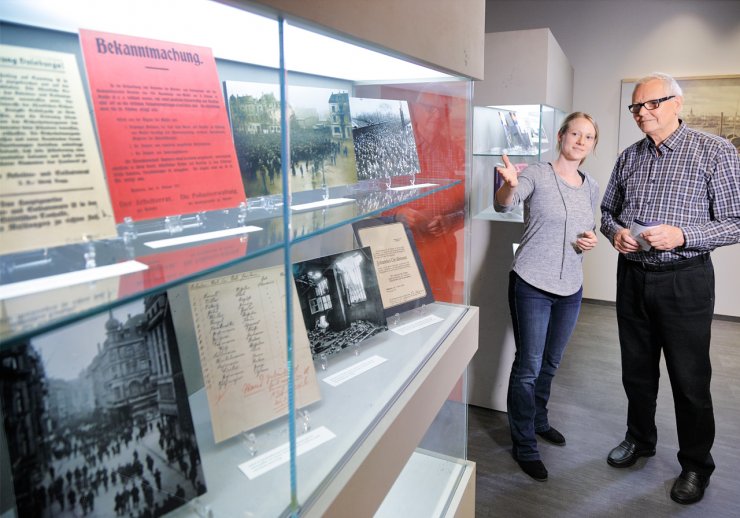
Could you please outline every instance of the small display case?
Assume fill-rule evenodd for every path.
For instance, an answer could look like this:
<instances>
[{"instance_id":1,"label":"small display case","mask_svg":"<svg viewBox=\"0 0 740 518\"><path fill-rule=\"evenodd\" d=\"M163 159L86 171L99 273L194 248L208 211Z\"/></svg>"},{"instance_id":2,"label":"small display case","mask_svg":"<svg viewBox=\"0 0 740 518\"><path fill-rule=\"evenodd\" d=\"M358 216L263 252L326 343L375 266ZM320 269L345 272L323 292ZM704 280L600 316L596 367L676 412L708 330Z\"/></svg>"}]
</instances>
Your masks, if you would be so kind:
<instances>
[{"instance_id":1,"label":"small display case","mask_svg":"<svg viewBox=\"0 0 740 518\"><path fill-rule=\"evenodd\" d=\"M547 105L537 104L534 105L514 105L474 107L473 128L473 167L471 199L471 213L473 217L494 220L523 222L523 211L520 206L507 213L495 213L493 206L493 197L502 182L494 167L503 163L502 156L507 155L512 163L521 171L532 163L553 160L557 154L557 132L566 113Z\"/></svg>"}]
</instances>

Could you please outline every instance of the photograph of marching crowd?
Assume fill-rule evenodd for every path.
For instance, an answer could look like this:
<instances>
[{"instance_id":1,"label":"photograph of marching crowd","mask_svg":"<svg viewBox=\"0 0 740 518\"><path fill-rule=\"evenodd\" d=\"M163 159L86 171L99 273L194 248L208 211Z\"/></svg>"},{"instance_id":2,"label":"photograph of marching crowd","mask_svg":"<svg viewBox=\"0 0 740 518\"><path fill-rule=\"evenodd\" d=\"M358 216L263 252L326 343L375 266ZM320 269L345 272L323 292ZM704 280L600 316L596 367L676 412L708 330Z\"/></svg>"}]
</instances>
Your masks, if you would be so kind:
<instances>
[{"instance_id":1,"label":"photograph of marching crowd","mask_svg":"<svg viewBox=\"0 0 740 518\"><path fill-rule=\"evenodd\" d=\"M350 98L350 108L352 115L352 132L355 149L359 180L377 179L416 174L420 171L419 160L407 101L378 99Z\"/></svg>"},{"instance_id":2,"label":"photograph of marching crowd","mask_svg":"<svg viewBox=\"0 0 740 518\"><path fill-rule=\"evenodd\" d=\"M288 92L288 115L290 130L290 149L291 157L290 172L291 191L296 192L320 189L325 186L348 185L357 183L357 174L350 119L349 94L345 91L313 87L290 86ZM226 81L224 86L236 153L247 197L249 198L282 193L281 154L280 94L278 85L235 81Z\"/></svg>"},{"instance_id":3,"label":"photograph of marching crowd","mask_svg":"<svg viewBox=\"0 0 740 518\"><path fill-rule=\"evenodd\" d=\"M24 517L120 516L147 518L166 514L207 491L187 398L167 294L160 293L70 326L3 348L0 352L0 392L5 439L9 453L17 515Z\"/></svg>"}]
</instances>

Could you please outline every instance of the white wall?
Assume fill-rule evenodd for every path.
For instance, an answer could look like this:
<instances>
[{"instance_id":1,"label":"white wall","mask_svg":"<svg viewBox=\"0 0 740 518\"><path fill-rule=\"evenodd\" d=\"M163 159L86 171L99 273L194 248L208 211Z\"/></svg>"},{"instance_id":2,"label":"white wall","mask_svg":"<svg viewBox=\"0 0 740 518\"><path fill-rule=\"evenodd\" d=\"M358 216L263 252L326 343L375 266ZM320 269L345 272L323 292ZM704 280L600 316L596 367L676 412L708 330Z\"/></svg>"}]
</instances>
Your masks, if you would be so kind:
<instances>
[{"instance_id":1,"label":"white wall","mask_svg":"<svg viewBox=\"0 0 740 518\"><path fill-rule=\"evenodd\" d=\"M740 0L486 0L486 33L539 28L549 28L575 70L573 108L593 114L600 127L600 139L595 157L589 158L584 167L598 179L602 194L617 155L621 79L639 77L656 70L679 76L702 76L740 74ZM740 245L717 249L712 255L717 279L715 313L740 317ZM586 256L584 298L615 301L616 251L602 238L598 247Z\"/></svg>"}]
</instances>

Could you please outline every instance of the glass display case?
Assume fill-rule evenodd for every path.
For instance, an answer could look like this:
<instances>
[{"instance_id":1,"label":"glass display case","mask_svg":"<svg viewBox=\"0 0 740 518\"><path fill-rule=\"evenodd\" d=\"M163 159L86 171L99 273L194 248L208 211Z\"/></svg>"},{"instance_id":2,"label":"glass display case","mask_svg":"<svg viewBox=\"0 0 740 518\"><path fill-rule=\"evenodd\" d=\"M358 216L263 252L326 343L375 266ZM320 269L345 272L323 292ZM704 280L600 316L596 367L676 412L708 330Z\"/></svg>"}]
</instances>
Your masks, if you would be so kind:
<instances>
[{"instance_id":1,"label":"glass display case","mask_svg":"<svg viewBox=\"0 0 740 518\"><path fill-rule=\"evenodd\" d=\"M473 186L471 198L471 213L473 217L493 220L523 222L523 212L521 206L508 213L496 213L493 208L493 196L502 181L493 168L502 163L502 155L506 154L512 162L520 170L535 162L552 160L557 156L557 132L565 114L561 111L546 105L533 105L499 106L474 107L473 126Z\"/></svg>"},{"instance_id":2,"label":"glass display case","mask_svg":"<svg viewBox=\"0 0 740 518\"><path fill-rule=\"evenodd\" d=\"M92 516L347 516L357 509L416 508L419 514L453 510L475 473L467 459L465 369L477 346L477 309L468 305L464 274L472 82L312 30L261 5L238 2L135 0L127 3L27 1L4 1L0 22L0 92L3 97L0 232L0 516L58 516L70 511ZM352 223L379 218L404 225L431 291L427 301L403 313L367 294L382 260L363 252ZM348 109L353 99L382 100L389 118L364 123ZM321 284L312 272L299 279L297 264L332 257ZM359 250L354 265L333 258ZM413 300L413 289L400 283L396 288ZM360 159L376 165L358 175Z\"/></svg>"}]
</instances>

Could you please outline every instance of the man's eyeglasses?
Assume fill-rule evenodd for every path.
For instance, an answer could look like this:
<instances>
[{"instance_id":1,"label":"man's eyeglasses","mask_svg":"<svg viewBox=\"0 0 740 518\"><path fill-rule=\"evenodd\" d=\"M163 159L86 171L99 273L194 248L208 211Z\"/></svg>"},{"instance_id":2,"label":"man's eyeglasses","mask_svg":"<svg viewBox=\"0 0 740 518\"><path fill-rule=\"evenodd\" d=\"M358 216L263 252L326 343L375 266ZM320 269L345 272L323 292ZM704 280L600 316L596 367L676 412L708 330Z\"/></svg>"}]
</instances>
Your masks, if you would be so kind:
<instances>
[{"instance_id":1,"label":"man's eyeglasses","mask_svg":"<svg viewBox=\"0 0 740 518\"><path fill-rule=\"evenodd\" d=\"M675 97L675 95L671 95L657 99L649 100L642 103L638 103L632 104L628 106L628 110L633 114L638 114L643 106L649 110L654 110L658 108L662 102L669 100Z\"/></svg>"}]
</instances>

